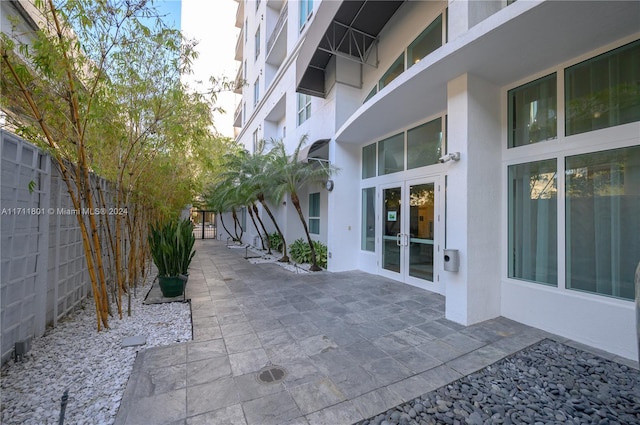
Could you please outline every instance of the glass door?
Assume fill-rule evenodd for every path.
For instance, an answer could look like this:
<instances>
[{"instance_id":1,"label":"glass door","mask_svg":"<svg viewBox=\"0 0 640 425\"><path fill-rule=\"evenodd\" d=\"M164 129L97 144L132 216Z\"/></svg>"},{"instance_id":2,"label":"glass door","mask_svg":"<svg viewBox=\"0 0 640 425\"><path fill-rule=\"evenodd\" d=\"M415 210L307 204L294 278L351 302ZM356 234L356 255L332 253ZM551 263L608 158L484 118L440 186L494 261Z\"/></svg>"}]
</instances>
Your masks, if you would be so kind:
<instances>
[{"instance_id":1,"label":"glass door","mask_svg":"<svg viewBox=\"0 0 640 425\"><path fill-rule=\"evenodd\" d=\"M441 292L437 280L437 266L438 250L437 237L439 233L439 221L437 193L438 183L434 180L421 180L417 181L407 181L387 186L381 188L381 231L382 235L381 243L380 274L437 292Z\"/></svg>"},{"instance_id":2,"label":"glass door","mask_svg":"<svg viewBox=\"0 0 640 425\"><path fill-rule=\"evenodd\" d=\"M406 262L407 273L409 277L430 282L434 282L434 246L435 222L436 218L435 213L435 183L424 183L422 184L413 184L408 186L408 191L409 215L407 218L408 223L407 234L408 232L406 249L408 250Z\"/></svg>"},{"instance_id":3,"label":"glass door","mask_svg":"<svg viewBox=\"0 0 640 425\"><path fill-rule=\"evenodd\" d=\"M382 240L382 268L395 273L400 273L403 256L402 248L403 242L402 237L403 233L402 228L402 216L401 212L402 202L402 187L393 187L383 189L383 215L382 219L383 223L382 229L383 233Z\"/></svg>"}]
</instances>

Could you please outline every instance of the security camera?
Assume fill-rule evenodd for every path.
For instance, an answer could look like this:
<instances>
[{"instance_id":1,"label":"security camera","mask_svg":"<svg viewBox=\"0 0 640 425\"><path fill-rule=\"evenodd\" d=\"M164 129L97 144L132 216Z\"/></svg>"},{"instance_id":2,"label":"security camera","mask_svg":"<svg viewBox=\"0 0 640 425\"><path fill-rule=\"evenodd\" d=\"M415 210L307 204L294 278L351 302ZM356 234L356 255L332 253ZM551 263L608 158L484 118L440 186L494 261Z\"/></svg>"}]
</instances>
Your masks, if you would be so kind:
<instances>
[{"instance_id":1,"label":"security camera","mask_svg":"<svg viewBox=\"0 0 640 425\"><path fill-rule=\"evenodd\" d=\"M438 161L440 163L444 163L452 160L455 161L459 161L460 159L460 152L453 152L439 158Z\"/></svg>"}]
</instances>

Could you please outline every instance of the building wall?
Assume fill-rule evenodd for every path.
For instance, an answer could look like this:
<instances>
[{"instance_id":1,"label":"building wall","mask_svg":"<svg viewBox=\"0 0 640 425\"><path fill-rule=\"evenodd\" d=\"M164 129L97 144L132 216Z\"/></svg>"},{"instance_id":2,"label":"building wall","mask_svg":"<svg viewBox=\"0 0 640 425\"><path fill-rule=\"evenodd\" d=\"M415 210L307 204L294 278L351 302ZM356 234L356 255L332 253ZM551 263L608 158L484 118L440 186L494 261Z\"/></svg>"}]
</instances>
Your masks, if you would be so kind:
<instances>
[{"instance_id":1,"label":"building wall","mask_svg":"<svg viewBox=\"0 0 640 425\"><path fill-rule=\"evenodd\" d=\"M294 143L301 134L309 134L311 141L321 138L332 138L329 149L331 162L340 169L332 192L321 192L323 212L326 203L329 270L338 271L356 268L381 275L379 241L375 252L362 251L360 247L362 189L374 185L378 190L393 182L424 178L432 179L444 187L437 213L442 215L435 268L437 283L431 289L446 295L446 314L448 319L467 325L501 315L630 358L636 358L637 349L633 325L633 305L632 301L569 290L561 276L557 288L508 277L508 166L554 157L560 165L567 156L616 148L640 145L640 124L635 122L570 137L558 136L556 140L512 149L507 148L507 93L511 89L553 72L561 76L564 68L640 38L640 33L626 34L619 29L618 3L607 10L606 3L583 3L600 11L602 28L598 37L574 36L571 44L580 54L569 48L561 49L549 39L549 31L540 31L546 46L531 46L537 56L534 62L523 66L518 58L526 54L527 47L518 41L522 36L522 23L539 31L540 23L561 19L556 12L572 14L563 4L543 1L525 2L451 0L447 2L405 2L379 34L378 67L360 65L340 58L332 60L326 71L327 99L312 98L312 119L295 128L296 106L294 70L286 70L287 114L287 143ZM461 152L461 161L432 165L366 181L361 178L362 147L438 117L447 118L446 136L447 152ZM406 70L364 105L363 100L389 67L415 38L441 13L447 25L447 44L422 60L420 65ZM443 248L459 249L460 267L458 272L444 271L442 253ZM558 243L558 275L564 276L564 247L561 236ZM301 45L289 26L290 54L295 57ZM563 135L564 104L558 99L558 133ZM573 31L554 24L554 34L566 41ZM564 235L563 207L559 206L558 235ZM496 52L491 50L495 35L506 49ZM292 218L287 205L287 226L300 226ZM481 61L483 52L501 66ZM564 93L562 78L558 77L558 98ZM594 14L585 13L581 21L592 19Z\"/></svg>"}]
</instances>

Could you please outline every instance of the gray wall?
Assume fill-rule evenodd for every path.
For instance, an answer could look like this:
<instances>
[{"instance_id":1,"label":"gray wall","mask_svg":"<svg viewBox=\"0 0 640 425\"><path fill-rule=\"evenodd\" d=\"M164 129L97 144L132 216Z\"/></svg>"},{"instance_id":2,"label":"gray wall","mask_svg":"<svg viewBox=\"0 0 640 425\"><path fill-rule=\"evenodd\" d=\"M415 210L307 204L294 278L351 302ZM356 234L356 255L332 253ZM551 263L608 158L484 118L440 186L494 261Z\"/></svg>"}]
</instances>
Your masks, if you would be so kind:
<instances>
[{"instance_id":1,"label":"gray wall","mask_svg":"<svg viewBox=\"0 0 640 425\"><path fill-rule=\"evenodd\" d=\"M2 363L9 359L16 341L43 335L48 326L55 326L59 320L77 307L79 303L90 295L91 289L79 226L75 215L69 213L73 208L66 186L50 157L29 143L5 131L1 131L0 138L1 145L0 236L0 295L1 357ZM108 186L102 179L102 188Z\"/></svg>"}]
</instances>

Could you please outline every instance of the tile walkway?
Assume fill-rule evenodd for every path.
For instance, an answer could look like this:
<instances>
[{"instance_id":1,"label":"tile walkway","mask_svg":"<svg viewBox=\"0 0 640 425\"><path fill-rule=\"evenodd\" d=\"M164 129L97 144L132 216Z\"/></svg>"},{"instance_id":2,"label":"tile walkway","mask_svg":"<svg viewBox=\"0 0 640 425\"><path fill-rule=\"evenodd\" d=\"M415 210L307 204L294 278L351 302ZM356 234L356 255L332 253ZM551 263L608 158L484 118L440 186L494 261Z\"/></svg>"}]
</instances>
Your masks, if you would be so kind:
<instances>
[{"instance_id":1,"label":"tile walkway","mask_svg":"<svg viewBox=\"0 0 640 425\"><path fill-rule=\"evenodd\" d=\"M482 368L545 338L568 342L564 339L501 317L468 327L444 319L444 297L381 277L358 271L335 273L294 274L274 264L251 264L243 258L245 249L229 249L219 241L199 241L187 288L187 297L192 300L193 342L144 350L137 356L115 423L119 425L202 424L265 425L275 424L328 425L350 424L380 413ZM286 377L281 382L266 384L257 382L257 373L271 364L286 369Z\"/></svg>"}]
</instances>

